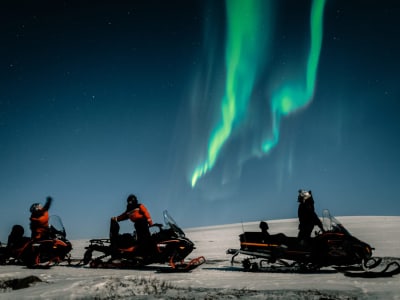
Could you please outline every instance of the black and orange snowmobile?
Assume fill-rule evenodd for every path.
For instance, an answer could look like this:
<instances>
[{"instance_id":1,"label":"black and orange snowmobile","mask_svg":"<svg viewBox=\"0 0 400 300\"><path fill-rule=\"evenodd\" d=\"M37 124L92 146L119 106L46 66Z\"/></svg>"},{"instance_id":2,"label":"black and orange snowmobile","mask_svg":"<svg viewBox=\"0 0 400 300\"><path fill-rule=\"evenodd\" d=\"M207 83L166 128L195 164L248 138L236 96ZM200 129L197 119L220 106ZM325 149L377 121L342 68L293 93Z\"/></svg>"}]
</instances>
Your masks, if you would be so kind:
<instances>
[{"instance_id":1,"label":"black and orange snowmobile","mask_svg":"<svg viewBox=\"0 0 400 300\"><path fill-rule=\"evenodd\" d=\"M400 266L397 261L393 261L386 265L381 270L377 271L377 267L382 265L382 259L373 257L372 253L374 249L368 244L351 235L349 231L335 218L331 216L328 210L323 210L323 220L324 232L317 232L316 235L306 242L298 240L298 237L289 237L282 233L269 235L264 232L245 232L240 235L240 249L228 249L226 254L232 254L231 264L233 264L236 257L242 254L245 258L241 261L245 271L289 272L314 272L319 270L324 267L332 267L348 276L369 277L380 277L391 276L400 273Z\"/></svg>"},{"instance_id":2,"label":"black and orange snowmobile","mask_svg":"<svg viewBox=\"0 0 400 300\"><path fill-rule=\"evenodd\" d=\"M14 225L8 239L7 245L2 247L1 248L0 262L3 264L16 264L25 265L31 268L48 267L69 259L69 254L72 249L72 245L66 237L66 231L59 216L50 216L49 229L48 234L45 238L38 240L34 240L28 237L24 236L24 228L20 225Z\"/></svg>"},{"instance_id":3,"label":"black and orange snowmobile","mask_svg":"<svg viewBox=\"0 0 400 300\"><path fill-rule=\"evenodd\" d=\"M159 268L159 271L180 272L186 272L196 268L205 262L205 258L201 256L186 262L184 260L195 248L193 242L186 237L184 232L176 223L166 210L163 213L165 226L161 224L155 224L150 227L152 234L147 244L139 243L134 234L127 233L119 234L120 226L115 220L111 219L110 228L110 237L107 239L94 239L90 240L82 262L94 268L141 268L153 264L163 264L168 263L169 267L165 268ZM93 258L93 252L100 252L100 256Z\"/></svg>"}]
</instances>

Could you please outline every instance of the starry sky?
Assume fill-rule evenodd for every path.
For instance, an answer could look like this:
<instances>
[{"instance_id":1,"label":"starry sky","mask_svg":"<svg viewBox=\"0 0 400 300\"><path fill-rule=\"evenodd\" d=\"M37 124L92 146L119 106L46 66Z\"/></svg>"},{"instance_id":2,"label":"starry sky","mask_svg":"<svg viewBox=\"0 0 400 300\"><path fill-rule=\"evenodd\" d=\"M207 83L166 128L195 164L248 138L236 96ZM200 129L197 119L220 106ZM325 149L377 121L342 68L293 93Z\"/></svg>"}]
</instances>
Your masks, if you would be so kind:
<instances>
[{"instance_id":1,"label":"starry sky","mask_svg":"<svg viewBox=\"0 0 400 300\"><path fill-rule=\"evenodd\" d=\"M37 1L7 0L0 3L0 200L2 204L0 238L4 243L13 224L22 224L29 235L29 208L32 203L41 202L49 195L55 199L49 213L61 216L70 238L107 237L110 218L124 211L128 194L134 193L149 210L155 222L162 222L162 210L167 209L181 227L191 227L297 217L297 189L312 189L318 214L327 207L333 215L400 215L400 204L397 188L400 183L400 123L398 115L400 107L399 69L400 65L400 7L396 1L327 0L319 16L321 23L311 23L313 2L309 0L251 1L234 0L220 1L186 0L156 1ZM312 28L321 34L321 44L312 51ZM287 96L284 87L301 92ZM132 230L132 225L125 221L126 231ZM274 106L275 98L282 100Z\"/></svg>"}]
</instances>

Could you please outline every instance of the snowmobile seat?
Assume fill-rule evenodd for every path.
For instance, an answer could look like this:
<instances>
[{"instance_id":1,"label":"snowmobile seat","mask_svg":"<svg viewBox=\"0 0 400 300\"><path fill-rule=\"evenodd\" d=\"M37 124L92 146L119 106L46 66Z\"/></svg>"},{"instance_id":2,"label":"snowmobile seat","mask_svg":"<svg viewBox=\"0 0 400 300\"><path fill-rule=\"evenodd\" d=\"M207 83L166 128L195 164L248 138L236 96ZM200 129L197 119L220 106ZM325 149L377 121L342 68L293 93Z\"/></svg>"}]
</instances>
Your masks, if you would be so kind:
<instances>
[{"instance_id":1,"label":"snowmobile seat","mask_svg":"<svg viewBox=\"0 0 400 300\"><path fill-rule=\"evenodd\" d=\"M132 235L128 233L125 233L121 235L118 235L117 240L117 244L118 248L125 249L131 248L132 247L136 244Z\"/></svg>"},{"instance_id":2,"label":"snowmobile seat","mask_svg":"<svg viewBox=\"0 0 400 300\"><path fill-rule=\"evenodd\" d=\"M254 243L269 244L282 245L282 244L290 246L289 245L289 239L286 235L281 233L275 234L272 235L261 232L244 232L244 233L240 235L240 242Z\"/></svg>"}]
</instances>

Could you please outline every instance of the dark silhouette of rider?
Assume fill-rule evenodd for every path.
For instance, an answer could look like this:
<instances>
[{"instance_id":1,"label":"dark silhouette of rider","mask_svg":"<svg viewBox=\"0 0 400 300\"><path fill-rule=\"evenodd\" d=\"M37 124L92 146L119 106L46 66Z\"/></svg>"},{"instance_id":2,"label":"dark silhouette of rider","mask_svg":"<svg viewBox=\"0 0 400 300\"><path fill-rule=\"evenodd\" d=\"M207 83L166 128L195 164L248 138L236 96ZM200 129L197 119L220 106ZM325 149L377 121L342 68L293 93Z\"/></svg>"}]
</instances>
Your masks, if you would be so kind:
<instances>
[{"instance_id":1,"label":"dark silhouette of rider","mask_svg":"<svg viewBox=\"0 0 400 300\"><path fill-rule=\"evenodd\" d=\"M5 251L6 255L6 259L8 259L11 257L17 257L18 255L17 250L25 246L31 240L29 237L25 237L24 234L24 228L20 225L14 225L8 237L8 240L7 245Z\"/></svg>"},{"instance_id":2,"label":"dark silhouette of rider","mask_svg":"<svg viewBox=\"0 0 400 300\"><path fill-rule=\"evenodd\" d=\"M267 222L263 221L261 221L259 225L259 227L262 233L267 237L271 236L270 235L268 231L269 230L269 226Z\"/></svg>"},{"instance_id":3,"label":"dark silhouette of rider","mask_svg":"<svg viewBox=\"0 0 400 300\"><path fill-rule=\"evenodd\" d=\"M321 221L315 212L314 205L314 200L311 191L299 190L298 199L299 204L298 211L299 225L299 229L298 238L301 245L305 245L309 243L314 226L318 226L324 233L324 229Z\"/></svg>"},{"instance_id":4,"label":"dark silhouette of rider","mask_svg":"<svg viewBox=\"0 0 400 300\"><path fill-rule=\"evenodd\" d=\"M261 221L259 225L259 227L263 236L263 240L265 243L270 242L272 243L287 244L287 237L286 235L282 233L274 234L271 235L268 231L269 230L269 226L267 222L263 221Z\"/></svg>"}]
</instances>

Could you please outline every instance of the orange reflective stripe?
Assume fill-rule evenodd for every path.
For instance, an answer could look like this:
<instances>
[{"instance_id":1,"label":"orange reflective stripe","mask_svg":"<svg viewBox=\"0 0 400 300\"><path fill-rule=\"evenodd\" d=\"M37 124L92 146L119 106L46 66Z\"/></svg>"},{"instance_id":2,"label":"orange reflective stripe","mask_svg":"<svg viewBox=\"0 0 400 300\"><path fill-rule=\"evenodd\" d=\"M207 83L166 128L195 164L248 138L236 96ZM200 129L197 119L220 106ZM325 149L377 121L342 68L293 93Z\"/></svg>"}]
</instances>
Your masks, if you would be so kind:
<instances>
[{"instance_id":1,"label":"orange reflective stripe","mask_svg":"<svg viewBox=\"0 0 400 300\"><path fill-rule=\"evenodd\" d=\"M241 245L248 246L252 246L267 247L277 247L280 245L276 244L270 244L256 243L246 242L242 242Z\"/></svg>"}]
</instances>

